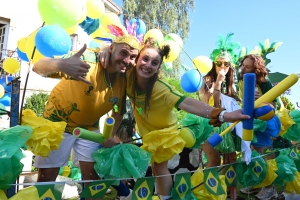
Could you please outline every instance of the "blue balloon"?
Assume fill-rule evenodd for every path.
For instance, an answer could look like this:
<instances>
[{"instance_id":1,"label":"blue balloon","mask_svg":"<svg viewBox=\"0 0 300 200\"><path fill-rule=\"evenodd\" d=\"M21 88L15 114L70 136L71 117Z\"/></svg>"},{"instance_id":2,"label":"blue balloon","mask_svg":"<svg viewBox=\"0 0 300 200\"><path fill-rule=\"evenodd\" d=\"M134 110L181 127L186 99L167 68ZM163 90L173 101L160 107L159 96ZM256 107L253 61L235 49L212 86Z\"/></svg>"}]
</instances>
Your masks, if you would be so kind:
<instances>
[{"instance_id":1,"label":"blue balloon","mask_svg":"<svg viewBox=\"0 0 300 200\"><path fill-rule=\"evenodd\" d=\"M12 88L12 84L11 83L8 87L6 84L6 79L7 78L3 77L1 78L0 79L0 83L4 88L6 92L11 92ZM15 77L9 76L7 77L8 81L9 82Z\"/></svg>"},{"instance_id":2,"label":"blue balloon","mask_svg":"<svg viewBox=\"0 0 300 200\"><path fill-rule=\"evenodd\" d=\"M8 93L4 94L4 96L0 99L0 103L1 103L5 106L10 106L11 104L11 94L9 93Z\"/></svg>"},{"instance_id":3,"label":"blue balloon","mask_svg":"<svg viewBox=\"0 0 300 200\"><path fill-rule=\"evenodd\" d=\"M88 47L91 48L100 48L101 47L101 43L99 43L93 40L90 41L92 42L90 42Z\"/></svg>"},{"instance_id":4,"label":"blue balloon","mask_svg":"<svg viewBox=\"0 0 300 200\"><path fill-rule=\"evenodd\" d=\"M197 69L193 69L188 71L181 77L180 84L182 88L185 92L192 93L197 92L200 88L202 84L202 77L200 73Z\"/></svg>"},{"instance_id":5,"label":"blue balloon","mask_svg":"<svg viewBox=\"0 0 300 200\"><path fill-rule=\"evenodd\" d=\"M69 52L71 48L71 39L68 33L64 29L59 26L55 25L49 25L41 28L36 34L35 39L35 43L36 47L42 55L47 56L45 57L50 57L63 55Z\"/></svg>"},{"instance_id":6,"label":"blue balloon","mask_svg":"<svg viewBox=\"0 0 300 200\"><path fill-rule=\"evenodd\" d=\"M29 62L29 60L26 54L26 53L23 52L18 49L20 48L17 48L17 53L19 58L24 61Z\"/></svg>"},{"instance_id":7,"label":"blue balloon","mask_svg":"<svg viewBox=\"0 0 300 200\"><path fill-rule=\"evenodd\" d=\"M146 31L146 27L145 23L141 20L137 18L132 18L134 19L131 19L129 23L131 24L129 25L133 25L133 24L135 21L137 25L136 32L136 36L140 35L142 35L140 34L145 35Z\"/></svg>"}]
</instances>

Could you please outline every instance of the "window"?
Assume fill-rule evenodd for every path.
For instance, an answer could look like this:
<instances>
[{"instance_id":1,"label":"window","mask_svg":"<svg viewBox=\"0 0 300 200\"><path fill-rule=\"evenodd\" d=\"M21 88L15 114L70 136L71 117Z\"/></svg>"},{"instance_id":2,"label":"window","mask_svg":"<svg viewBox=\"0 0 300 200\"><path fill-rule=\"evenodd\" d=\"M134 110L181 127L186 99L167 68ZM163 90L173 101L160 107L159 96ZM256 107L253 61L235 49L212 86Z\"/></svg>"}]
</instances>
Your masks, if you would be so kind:
<instances>
[{"instance_id":1,"label":"window","mask_svg":"<svg viewBox=\"0 0 300 200\"><path fill-rule=\"evenodd\" d=\"M74 51L72 50L77 50L77 41L78 35L76 34L72 34L71 36L70 34L71 40L71 49L69 50Z\"/></svg>"}]
</instances>

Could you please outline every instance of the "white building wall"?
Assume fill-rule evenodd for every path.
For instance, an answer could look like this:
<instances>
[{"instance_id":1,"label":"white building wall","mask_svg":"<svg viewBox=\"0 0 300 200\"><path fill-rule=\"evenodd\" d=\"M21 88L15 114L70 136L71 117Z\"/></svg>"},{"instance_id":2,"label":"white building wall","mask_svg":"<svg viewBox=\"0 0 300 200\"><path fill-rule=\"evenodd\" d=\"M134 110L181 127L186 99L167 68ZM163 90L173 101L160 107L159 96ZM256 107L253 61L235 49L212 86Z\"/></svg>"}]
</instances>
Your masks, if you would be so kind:
<instances>
[{"instance_id":1,"label":"white building wall","mask_svg":"<svg viewBox=\"0 0 300 200\"><path fill-rule=\"evenodd\" d=\"M0 0L0 21L9 21L9 30L7 43L6 49L13 50L17 49L17 44L18 40L24 37L28 37L34 31L42 26L43 22L39 14L38 9L38 0ZM59 79L55 79L45 78L33 72L26 62L22 61L20 73L21 79L20 104L21 107L21 100L23 96L26 79L29 70L30 71L25 94L25 99L30 96L34 93L41 91L49 93L53 88L59 81ZM80 27L76 30L77 38L76 46L79 50L85 43L89 46L91 39ZM108 0L103 0L106 8L105 12L113 12L119 15L121 11L114 3ZM0 118L1 127L3 127L3 122L5 127L10 124L3 119L7 117L2 117L2 121Z\"/></svg>"}]
</instances>

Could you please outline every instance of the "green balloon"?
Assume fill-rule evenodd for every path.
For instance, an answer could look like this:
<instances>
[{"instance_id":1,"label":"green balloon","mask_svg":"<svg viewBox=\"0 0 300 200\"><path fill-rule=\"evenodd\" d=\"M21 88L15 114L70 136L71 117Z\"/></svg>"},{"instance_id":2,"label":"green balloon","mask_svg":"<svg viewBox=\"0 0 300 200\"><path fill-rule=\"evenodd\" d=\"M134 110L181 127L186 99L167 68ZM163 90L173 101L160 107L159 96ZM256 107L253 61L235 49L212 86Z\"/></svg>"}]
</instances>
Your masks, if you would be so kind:
<instances>
[{"instance_id":1,"label":"green balloon","mask_svg":"<svg viewBox=\"0 0 300 200\"><path fill-rule=\"evenodd\" d=\"M79 23L78 22L83 11L83 6L81 2L80 4L80 0L39 0L38 3L38 10L40 15L42 19L45 23L46 25L50 25L55 24L60 26L64 28L69 28L74 26Z\"/></svg>"}]
</instances>

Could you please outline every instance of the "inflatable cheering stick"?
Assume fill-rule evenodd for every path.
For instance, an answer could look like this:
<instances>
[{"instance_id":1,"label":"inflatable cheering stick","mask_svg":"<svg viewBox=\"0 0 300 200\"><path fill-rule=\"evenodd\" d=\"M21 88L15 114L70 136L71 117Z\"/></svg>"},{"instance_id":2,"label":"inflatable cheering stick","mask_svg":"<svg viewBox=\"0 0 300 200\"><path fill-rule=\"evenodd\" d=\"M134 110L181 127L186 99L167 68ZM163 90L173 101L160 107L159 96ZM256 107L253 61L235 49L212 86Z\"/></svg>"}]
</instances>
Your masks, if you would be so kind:
<instances>
[{"instance_id":1,"label":"inflatable cheering stick","mask_svg":"<svg viewBox=\"0 0 300 200\"><path fill-rule=\"evenodd\" d=\"M248 74L244 74L244 85L243 104L243 114L248 115L252 118L245 120L243 120L243 129L242 136L243 140L247 141L251 141L253 140L254 130L253 131L254 125L254 107L255 95L256 75L253 73L246 73Z\"/></svg>"},{"instance_id":2,"label":"inflatable cheering stick","mask_svg":"<svg viewBox=\"0 0 300 200\"><path fill-rule=\"evenodd\" d=\"M114 118L112 117L107 117L105 120L103 131L103 134L101 134L78 127L73 130L73 134L75 137L84 139L99 143L102 143L109 138L110 138L115 122Z\"/></svg>"}]
</instances>

